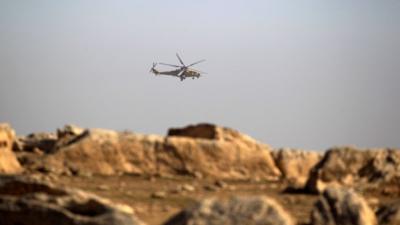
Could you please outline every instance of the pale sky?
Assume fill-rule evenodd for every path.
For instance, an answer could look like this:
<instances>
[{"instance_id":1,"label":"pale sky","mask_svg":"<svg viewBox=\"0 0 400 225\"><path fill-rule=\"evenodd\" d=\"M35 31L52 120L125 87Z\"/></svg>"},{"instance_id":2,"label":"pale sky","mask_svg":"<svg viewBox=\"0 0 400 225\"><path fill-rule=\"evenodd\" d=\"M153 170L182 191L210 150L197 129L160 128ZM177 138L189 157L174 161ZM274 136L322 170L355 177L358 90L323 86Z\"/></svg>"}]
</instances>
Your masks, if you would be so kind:
<instances>
[{"instance_id":1,"label":"pale sky","mask_svg":"<svg viewBox=\"0 0 400 225\"><path fill-rule=\"evenodd\" d=\"M54 131L65 124L73 123L85 127L96 127L147 133L165 134L168 128L203 122L208 122L236 129L274 147L291 147L322 150L335 145L356 145L362 147L400 147L400 0L335 0L329 1L311 0L291 1L287 0L241 1L147 1L72 0L64 1L42 0L0 0L0 121L9 122L20 135L41 131ZM179 53L187 64L204 58L208 61L194 67L208 73L199 79L181 81L173 77L156 77L148 72L153 62L177 63L175 52Z\"/></svg>"}]
</instances>

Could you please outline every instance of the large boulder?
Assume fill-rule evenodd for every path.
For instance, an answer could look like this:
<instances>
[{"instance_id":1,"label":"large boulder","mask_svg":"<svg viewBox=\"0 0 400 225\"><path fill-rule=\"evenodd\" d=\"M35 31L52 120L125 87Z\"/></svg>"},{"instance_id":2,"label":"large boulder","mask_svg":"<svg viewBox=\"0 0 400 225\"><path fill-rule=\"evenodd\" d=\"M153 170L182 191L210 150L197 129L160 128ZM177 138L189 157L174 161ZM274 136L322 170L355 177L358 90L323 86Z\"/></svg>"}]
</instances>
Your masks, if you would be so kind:
<instances>
[{"instance_id":1,"label":"large boulder","mask_svg":"<svg viewBox=\"0 0 400 225\"><path fill-rule=\"evenodd\" d=\"M237 197L224 200L214 198L206 199L192 207L184 210L173 217L163 225L218 225L222 224L227 225L257 225L261 224L266 225L294 225L293 219L291 217L283 208L272 199L265 197Z\"/></svg>"},{"instance_id":2,"label":"large boulder","mask_svg":"<svg viewBox=\"0 0 400 225\"><path fill-rule=\"evenodd\" d=\"M265 144L259 142L249 136L231 128L217 126L213 124L202 123L195 125L191 125L181 128L173 128L169 129L167 137L161 150L158 155L160 169L177 171L183 173L193 175L198 172L208 176L223 178L243 179L254 178L276 179L281 174L274 162L271 153L271 147Z\"/></svg>"},{"instance_id":3,"label":"large boulder","mask_svg":"<svg viewBox=\"0 0 400 225\"><path fill-rule=\"evenodd\" d=\"M387 205L385 205L379 208L376 214L380 225L399 225L400 223L400 201Z\"/></svg>"},{"instance_id":4,"label":"large boulder","mask_svg":"<svg viewBox=\"0 0 400 225\"><path fill-rule=\"evenodd\" d=\"M0 124L0 173L10 174L19 173L23 170L15 155L12 150L12 147L15 136L15 133L13 129L7 124Z\"/></svg>"},{"instance_id":5,"label":"large boulder","mask_svg":"<svg viewBox=\"0 0 400 225\"><path fill-rule=\"evenodd\" d=\"M377 221L374 213L363 198L354 192L353 190L341 188L334 188L330 187L330 188L325 189L319 201L315 205L311 215L311 225L376 225Z\"/></svg>"},{"instance_id":6,"label":"large boulder","mask_svg":"<svg viewBox=\"0 0 400 225\"><path fill-rule=\"evenodd\" d=\"M357 187L358 189L369 190L379 190L385 183L385 191L400 193L400 188L396 188L400 183L400 151L395 149L360 149L353 147L338 147L328 150L318 164L311 170L309 178L306 184L306 190L313 193L321 193L327 186L336 185L351 187Z\"/></svg>"},{"instance_id":7,"label":"large boulder","mask_svg":"<svg viewBox=\"0 0 400 225\"><path fill-rule=\"evenodd\" d=\"M52 225L56 224L65 225L144 225L133 215L133 211L128 205L116 204L95 195L74 189L61 188L49 183L28 178L16 177L0 177L0 216L2 225Z\"/></svg>"},{"instance_id":8,"label":"large boulder","mask_svg":"<svg viewBox=\"0 0 400 225\"><path fill-rule=\"evenodd\" d=\"M287 182L294 187L303 188L305 184L308 179L311 169L321 160L322 156L319 152L308 151L296 149L282 148L271 152L272 153L275 163L279 169L282 175L282 179Z\"/></svg>"},{"instance_id":9,"label":"large boulder","mask_svg":"<svg viewBox=\"0 0 400 225\"><path fill-rule=\"evenodd\" d=\"M244 179L255 178L275 179L280 175L280 171L275 165L271 155L270 147L242 134L231 131L227 128L217 130L225 130L228 134L221 133L220 136L228 137L230 133L234 133L238 138L209 139L178 136L169 136L165 137L154 135L144 135L127 132L121 132L99 129L88 129L77 135L61 135L56 144L51 154L45 154L34 161L30 168L47 171L81 173L88 173L108 175L123 173L146 174L190 175L195 176L199 174L206 176L222 178Z\"/></svg>"},{"instance_id":10,"label":"large boulder","mask_svg":"<svg viewBox=\"0 0 400 225\"><path fill-rule=\"evenodd\" d=\"M102 129L88 129L79 135L75 136L68 136L66 141L62 138L57 144L57 150L51 154L44 155L38 166L42 165L46 165L50 171L80 173L88 173L108 175L124 173L135 173L139 174L146 173L156 173L156 165L155 148L162 143L163 138L155 135L139 135L127 133L120 133L115 131Z\"/></svg>"},{"instance_id":11,"label":"large boulder","mask_svg":"<svg viewBox=\"0 0 400 225\"><path fill-rule=\"evenodd\" d=\"M161 172L195 175L195 173L200 173L206 176L222 178L241 179L257 178L262 179L275 179L281 175L273 160L269 149L262 145L253 145L250 147L246 144L239 141L218 141L202 139L197 139L181 137L168 137L165 141L163 147L157 151L158 166Z\"/></svg>"}]
</instances>

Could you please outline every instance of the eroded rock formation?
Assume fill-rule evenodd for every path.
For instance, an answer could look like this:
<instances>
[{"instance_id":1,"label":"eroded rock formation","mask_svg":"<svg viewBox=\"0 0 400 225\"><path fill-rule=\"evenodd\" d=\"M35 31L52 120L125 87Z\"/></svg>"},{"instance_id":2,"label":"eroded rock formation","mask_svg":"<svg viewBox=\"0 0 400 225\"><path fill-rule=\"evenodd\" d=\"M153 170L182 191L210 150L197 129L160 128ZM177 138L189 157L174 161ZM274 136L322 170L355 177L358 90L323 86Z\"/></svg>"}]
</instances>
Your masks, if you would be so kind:
<instances>
[{"instance_id":1,"label":"eroded rock formation","mask_svg":"<svg viewBox=\"0 0 400 225\"><path fill-rule=\"evenodd\" d=\"M224 178L245 179L256 177L260 179L275 179L281 175L271 155L271 149L268 145L262 144L247 136L231 129L207 125L206 134L208 129L215 130L216 138L190 138L186 136L169 136L165 137L154 135L144 135L127 132L118 132L101 129L89 129L73 134L60 135L49 155L45 154L39 157L36 163L31 161L30 169L39 169L45 165L47 171L54 171L58 173L91 173L108 175L122 173L149 174L177 174L194 176L199 173L205 176ZM199 125L201 131L204 125Z\"/></svg>"},{"instance_id":2,"label":"eroded rock formation","mask_svg":"<svg viewBox=\"0 0 400 225\"><path fill-rule=\"evenodd\" d=\"M400 183L400 151L395 149L360 149L353 147L338 147L328 150L318 164L312 169L308 180L306 186L307 191L314 193L322 193L327 186L338 185L348 187L355 187L368 190L380 189L384 184L386 191L394 193L400 193L398 186Z\"/></svg>"},{"instance_id":3,"label":"eroded rock formation","mask_svg":"<svg viewBox=\"0 0 400 225\"><path fill-rule=\"evenodd\" d=\"M292 187L303 188L305 184L308 179L311 169L319 162L322 157L322 155L318 152L307 151L295 149L286 148L282 148L272 152L273 158L274 156L275 163L280 170L282 174L282 179L288 182Z\"/></svg>"}]
</instances>

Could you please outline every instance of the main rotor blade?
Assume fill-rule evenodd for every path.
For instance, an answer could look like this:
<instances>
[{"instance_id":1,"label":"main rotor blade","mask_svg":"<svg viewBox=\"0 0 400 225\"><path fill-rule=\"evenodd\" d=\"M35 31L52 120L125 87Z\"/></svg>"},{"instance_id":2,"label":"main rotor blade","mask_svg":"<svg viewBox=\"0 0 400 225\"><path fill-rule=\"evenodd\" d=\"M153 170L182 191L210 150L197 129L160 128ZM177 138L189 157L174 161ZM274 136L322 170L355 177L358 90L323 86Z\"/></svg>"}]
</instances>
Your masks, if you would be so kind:
<instances>
[{"instance_id":1,"label":"main rotor blade","mask_svg":"<svg viewBox=\"0 0 400 225\"><path fill-rule=\"evenodd\" d=\"M193 66L194 65L205 61L205 59L198 61L187 66L188 67Z\"/></svg>"},{"instance_id":2,"label":"main rotor blade","mask_svg":"<svg viewBox=\"0 0 400 225\"><path fill-rule=\"evenodd\" d=\"M177 52L176 55L181 64L186 67L182 60L178 54Z\"/></svg>"},{"instance_id":3,"label":"main rotor blade","mask_svg":"<svg viewBox=\"0 0 400 225\"><path fill-rule=\"evenodd\" d=\"M181 66L171 64L163 63L157 63L159 64L169 66L180 68Z\"/></svg>"}]
</instances>

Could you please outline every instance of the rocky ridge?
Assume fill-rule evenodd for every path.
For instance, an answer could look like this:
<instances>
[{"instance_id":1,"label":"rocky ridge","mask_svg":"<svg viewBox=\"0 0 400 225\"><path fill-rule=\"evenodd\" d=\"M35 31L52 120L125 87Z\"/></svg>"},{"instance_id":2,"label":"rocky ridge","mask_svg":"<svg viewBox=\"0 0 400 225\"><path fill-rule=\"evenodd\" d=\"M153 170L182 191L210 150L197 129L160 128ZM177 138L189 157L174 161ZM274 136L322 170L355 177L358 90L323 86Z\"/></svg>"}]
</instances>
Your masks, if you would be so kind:
<instances>
[{"instance_id":1,"label":"rocky ridge","mask_svg":"<svg viewBox=\"0 0 400 225\"><path fill-rule=\"evenodd\" d=\"M36 150L45 154L34 155L35 160L29 160L29 156L21 154L21 161L31 170L41 170L44 164L44 170L52 171L56 173L85 173L109 175L122 173L141 174L163 174L196 176L194 174L221 178L248 179L253 176L262 179L275 179L280 176L280 171L275 165L271 153L271 148L267 145L259 143L249 137L231 129L208 125L204 128L206 132L215 132L215 136L208 138L198 137L190 137L183 135L172 135L164 137L155 135L145 135L126 132L119 132L101 129L88 129L72 134L59 130L58 137L51 146L46 145L46 149L39 149L42 142L48 143L48 136L41 140L37 140ZM32 144L30 136L20 145L29 147L23 151L30 152ZM68 133L61 136L60 133ZM189 129L188 133L193 133ZM67 126L64 130L69 129Z\"/></svg>"}]
</instances>

